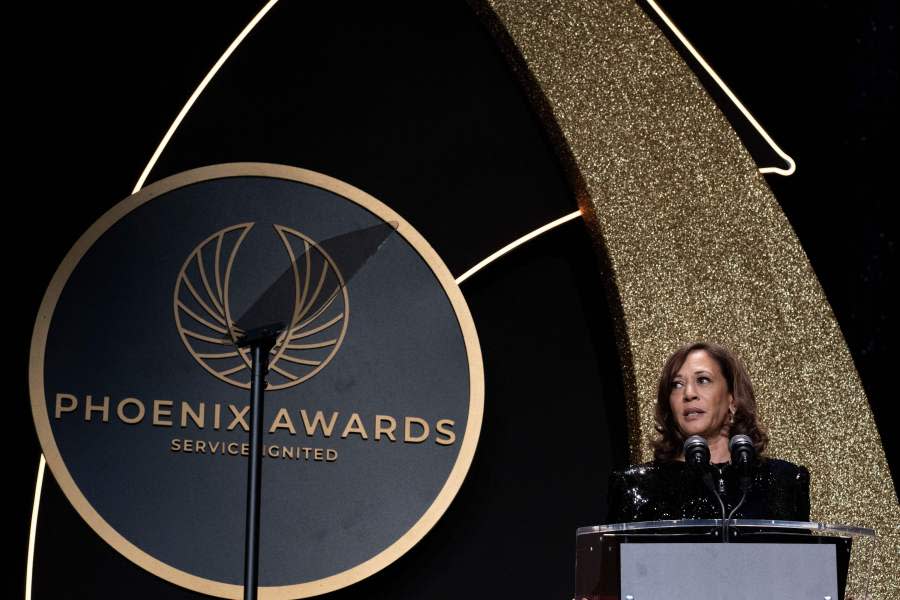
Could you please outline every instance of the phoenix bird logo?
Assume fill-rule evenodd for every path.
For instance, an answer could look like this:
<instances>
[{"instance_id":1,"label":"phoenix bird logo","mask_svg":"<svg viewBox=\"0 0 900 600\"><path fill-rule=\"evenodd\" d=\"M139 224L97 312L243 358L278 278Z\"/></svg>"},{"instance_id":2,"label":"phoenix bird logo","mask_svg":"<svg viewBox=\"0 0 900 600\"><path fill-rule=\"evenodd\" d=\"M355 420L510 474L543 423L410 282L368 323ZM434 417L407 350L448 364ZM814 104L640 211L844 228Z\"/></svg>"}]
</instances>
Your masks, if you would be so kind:
<instances>
[{"instance_id":1,"label":"phoenix bird logo","mask_svg":"<svg viewBox=\"0 0 900 600\"><path fill-rule=\"evenodd\" d=\"M236 341L265 315L285 315L289 324L280 335L270 353L267 390L285 389L306 381L322 370L338 351L347 329L349 302L345 281L335 262L325 249L303 233L281 225L273 226L283 245L289 260L289 268L239 317L235 318L230 294L234 264L240 248L255 223L241 223L218 231L204 240L191 252L179 272L174 292L174 307L177 330L187 350L204 369L219 379L240 388L249 389L251 361L248 348L238 348Z\"/></svg>"}]
</instances>

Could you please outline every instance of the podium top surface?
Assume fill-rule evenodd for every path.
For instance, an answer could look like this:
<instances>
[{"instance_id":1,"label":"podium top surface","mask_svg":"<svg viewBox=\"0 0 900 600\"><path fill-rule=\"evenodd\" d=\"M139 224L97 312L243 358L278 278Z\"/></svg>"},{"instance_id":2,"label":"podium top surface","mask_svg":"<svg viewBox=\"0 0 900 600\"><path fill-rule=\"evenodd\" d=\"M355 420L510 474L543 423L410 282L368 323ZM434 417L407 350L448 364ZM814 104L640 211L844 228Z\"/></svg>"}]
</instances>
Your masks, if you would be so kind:
<instances>
[{"instance_id":1,"label":"podium top surface","mask_svg":"<svg viewBox=\"0 0 900 600\"><path fill-rule=\"evenodd\" d=\"M875 537L875 530L870 528L827 523L787 521L780 520L740 519L723 520L728 527L738 528L767 529L784 531L792 529L850 537ZM697 529L720 528L724 525L722 519L709 519L695 520L685 519L683 520L644 521L579 527L576 532L576 536L592 534L623 533L649 533L671 529Z\"/></svg>"}]
</instances>

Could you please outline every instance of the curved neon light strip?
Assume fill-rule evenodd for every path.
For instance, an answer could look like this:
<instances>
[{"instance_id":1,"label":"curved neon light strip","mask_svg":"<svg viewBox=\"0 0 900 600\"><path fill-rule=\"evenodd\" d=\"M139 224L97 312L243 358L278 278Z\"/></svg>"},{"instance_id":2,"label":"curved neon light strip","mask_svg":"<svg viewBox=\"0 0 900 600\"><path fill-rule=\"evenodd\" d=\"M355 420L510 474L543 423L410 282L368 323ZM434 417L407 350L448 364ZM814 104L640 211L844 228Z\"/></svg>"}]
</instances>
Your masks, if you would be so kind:
<instances>
[{"instance_id":1,"label":"curved neon light strip","mask_svg":"<svg viewBox=\"0 0 900 600\"><path fill-rule=\"evenodd\" d=\"M37 525L39 510L46 460L41 453L35 487L34 500L31 519L26 569L25 596L26 600L30 600L32 593L33 567L33 563Z\"/></svg>"},{"instance_id":2,"label":"curved neon light strip","mask_svg":"<svg viewBox=\"0 0 900 600\"><path fill-rule=\"evenodd\" d=\"M238 46L272 7L276 4L278 0L270 0L256 15L239 34L214 65L200 83L178 114L161 141L141 175L131 193L136 193L142 188L150 172L155 165L176 130L193 105L212 79Z\"/></svg>"},{"instance_id":3,"label":"curved neon light strip","mask_svg":"<svg viewBox=\"0 0 900 600\"><path fill-rule=\"evenodd\" d=\"M788 170L776 167L764 167L757 170L762 174L772 173L788 177L796 171L796 162L778 146L731 90L705 60L689 41L656 3L654 0L646 0L651 7L716 83L769 145L771 149L779 155L788 165Z\"/></svg>"},{"instance_id":4,"label":"curved neon light strip","mask_svg":"<svg viewBox=\"0 0 900 600\"><path fill-rule=\"evenodd\" d=\"M467 279L492 262L523 244L554 228L567 222L582 216L581 210L578 210L553 221L521 237L497 251L493 253L455 279L456 283L460 284Z\"/></svg>"}]
</instances>

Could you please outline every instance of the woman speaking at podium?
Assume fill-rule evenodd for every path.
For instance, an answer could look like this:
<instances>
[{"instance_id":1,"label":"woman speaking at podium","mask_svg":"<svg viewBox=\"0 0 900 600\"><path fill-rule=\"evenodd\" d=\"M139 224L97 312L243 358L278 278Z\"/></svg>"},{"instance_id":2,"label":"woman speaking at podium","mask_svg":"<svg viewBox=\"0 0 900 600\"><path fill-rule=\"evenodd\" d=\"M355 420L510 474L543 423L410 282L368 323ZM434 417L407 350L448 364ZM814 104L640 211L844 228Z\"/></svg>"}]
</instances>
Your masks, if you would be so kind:
<instances>
[{"instance_id":1,"label":"woman speaking at podium","mask_svg":"<svg viewBox=\"0 0 900 600\"><path fill-rule=\"evenodd\" d=\"M655 461L612 473L610 480L607 523L680 519L714 519L726 516L733 518L809 521L809 474L806 468L786 461L764 457L767 435L758 422L756 402L751 382L742 362L729 350L716 344L697 342L679 348L665 363L659 380L655 413L657 437L652 443Z\"/></svg>"}]
</instances>

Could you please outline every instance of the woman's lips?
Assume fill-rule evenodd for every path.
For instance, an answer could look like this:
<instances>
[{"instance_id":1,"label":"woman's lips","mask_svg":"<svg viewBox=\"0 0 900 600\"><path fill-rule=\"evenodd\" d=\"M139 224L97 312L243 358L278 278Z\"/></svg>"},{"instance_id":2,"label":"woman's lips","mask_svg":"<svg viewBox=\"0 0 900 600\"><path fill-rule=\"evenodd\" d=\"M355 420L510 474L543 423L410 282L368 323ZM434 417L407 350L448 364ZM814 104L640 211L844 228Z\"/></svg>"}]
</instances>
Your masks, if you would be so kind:
<instances>
[{"instance_id":1,"label":"woman's lips","mask_svg":"<svg viewBox=\"0 0 900 600\"><path fill-rule=\"evenodd\" d=\"M700 418L706 412L701 409L692 409L684 411L683 416L686 421L696 420Z\"/></svg>"}]
</instances>

